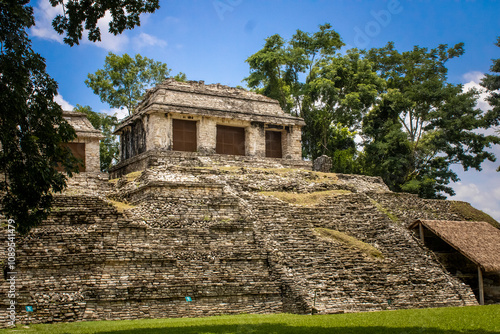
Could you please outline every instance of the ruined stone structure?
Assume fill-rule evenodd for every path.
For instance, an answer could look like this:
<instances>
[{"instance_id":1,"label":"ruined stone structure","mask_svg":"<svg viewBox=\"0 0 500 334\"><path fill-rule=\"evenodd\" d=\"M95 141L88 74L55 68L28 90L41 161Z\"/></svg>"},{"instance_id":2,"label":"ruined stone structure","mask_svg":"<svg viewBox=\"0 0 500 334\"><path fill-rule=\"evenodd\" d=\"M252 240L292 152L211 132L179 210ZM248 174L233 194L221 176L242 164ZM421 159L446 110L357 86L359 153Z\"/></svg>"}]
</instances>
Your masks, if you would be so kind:
<instances>
[{"instance_id":1,"label":"ruined stone structure","mask_svg":"<svg viewBox=\"0 0 500 334\"><path fill-rule=\"evenodd\" d=\"M311 171L311 163L300 161L300 133L303 120L283 113L275 101L238 89L192 82L180 83L170 80L151 90L133 115L124 120L117 130L121 137L122 160L111 173L111 179L96 177L90 182L72 182L65 193L58 196L49 218L17 241L16 266L18 282L16 288L17 322L27 322L26 305L33 306L30 323L44 322L161 317L187 317L245 313L335 313L428 307L477 305L476 291L449 273L407 227L416 219L484 220L477 211L458 202L420 199L413 195L392 193L380 178ZM9 283L3 278L0 282L0 325L6 324ZM0 260L6 259L6 247L0 247ZM97 165L86 157L87 168ZM0 235L0 243L5 244L5 235Z\"/></svg>"},{"instance_id":2,"label":"ruined stone structure","mask_svg":"<svg viewBox=\"0 0 500 334\"><path fill-rule=\"evenodd\" d=\"M331 171L332 169L332 159L326 155L322 155L313 161L313 170L327 173Z\"/></svg>"},{"instance_id":3,"label":"ruined stone structure","mask_svg":"<svg viewBox=\"0 0 500 334\"><path fill-rule=\"evenodd\" d=\"M433 220L416 220L409 228L415 231L426 246L433 251L448 271L459 277L470 286L479 291L479 304L484 305L484 296L487 295L492 302L500 303L500 230L488 222Z\"/></svg>"},{"instance_id":4,"label":"ruined stone structure","mask_svg":"<svg viewBox=\"0 0 500 334\"><path fill-rule=\"evenodd\" d=\"M120 135L121 149L121 162L110 172L114 177L138 170L144 170L153 161L163 157L167 159L186 156L190 157L219 155L230 156L239 161L252 160L279 160L285 165L303 168L307 166L301 159L301 127L306 124L302 119L284 113L277 101L259 94L218 84L206 86L203 81L178 82L173 79L169 79L148 91L144 99L138 106L134 114L125 119L117 128L115 133Z\"/></svg>"},{"instance_id":5,"label":"ruined stone structure","mask_svg":"<svg viewBox=\"0 0 500 334\"><path fill-rule=\"evenodd\" d=\"M100 171L99 141L104 138L104 137L100 131L95 129L87 118L85 114L79 112L65 111L63 113L64 119L76 130L77 138L70 143L64 144L69 147L75 157L80 159L84 162L80 167L80 172L99 173Z\"/></svg>"},{"instance_id":6,"label":"ruined stone structure","mask_svg":"<svg viewBox=\"0 0 500 334\"><path fill-rule=\"evenodd\" d=\"M296 313L335 313L423 307L477 305L473 290L448 273L406 227L406 221L414 218L395 215L401 201L409 201L419 208L411 211L412 216L439 215L447 219L465 219L446 201L429 201L402 194L395 198L379 178L326 173L284 168L250 168L215 166L207 160L206 165L184 166L169 164L154 167L106 182L110 188L106 195L114 201L96 197L82 189L59 197L49 218L18 245L18 301L20 311L27 305L34 306L31 322L198 316L223 314L291 312ZM382 256L373 256L341 240L329 239L318 233L320 228L348 235L378 250ZM283 194L298 196L298 202L280 199ZM2 280L0 286L2 297L9 285ZM5 316L5 300L1 299L0 317ZM20 312L18 320L25 320L26 312ZM315 202L307 203L308 196L316 197Z\"/></svg>"}]
</instances>

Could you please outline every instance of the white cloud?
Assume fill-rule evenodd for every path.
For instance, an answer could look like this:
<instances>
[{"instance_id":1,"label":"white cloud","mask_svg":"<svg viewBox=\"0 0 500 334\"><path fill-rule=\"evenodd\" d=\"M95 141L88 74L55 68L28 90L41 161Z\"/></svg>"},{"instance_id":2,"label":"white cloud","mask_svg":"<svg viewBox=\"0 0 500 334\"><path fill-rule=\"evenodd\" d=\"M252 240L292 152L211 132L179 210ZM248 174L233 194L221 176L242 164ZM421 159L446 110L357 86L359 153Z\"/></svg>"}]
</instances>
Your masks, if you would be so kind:
<instances>
[{"instance_id":1,"label":"white cloud","mask_svg":"<svg viewBox=\"0 0 500 334\"><path fill-rule=\"evenodd\" d=\"M62 6L52 7L49 1L44 0L40 0L34 10L36 25L30 29L34 36L44 39L55 41L63 44L63 35L60 35L53 29L52 24L53 19L58 15L63 13ZM101 33L101 42L91 42L87 40L88 31L84 29L82 43L95 45L109 51L116 52L122 51L129 43L129 38L123 34L116 36L108 32L110 22L112 18L109 11L98 21L97 25L100 29Z\"/></svg>"},{"instance_id":2,"label":"white cloud","mask_svg":"<svg viewBox=\"0 0 500 334\"><path fill-rule=\"evenodd\" d=\"M129 115L128 110L126 107L123 107L123 109L115 108L107 109L103 109L99 112L104 113L110 115L114 115L119 119L117 120L121 120L123 119Z\"/></svg>"},{"instance_id":3,"label":"white cloud","mask_svg":"<svg viewBox=\"0 0 500 334\"><path fill-rule=\"evenodd\" d=\"M32 34L43 39L52 40L63 44L63 36L58 34L52 27L52 20L58 15L63 14L63 10L61 4L53 8L49 1L42 0L38 2L38 5L34 9L35 20L36 24L31 30Z\"/></svg>"},{"instance_id":4,"label":"white cloud","mask_svg":"<svg viewBox=\"0 0 500 334\"><path fill-rule=\"evenodd\" d=\"M107 11L104 17L98 21L97 25L100 29L101 35L101 41L97 42L91 42L86 39L84 41L85 44L92 44L96 46L100 47L108 51L116 52L123 51L129 43L129 38L124 34L116 35L116 36L108 32L109 28L109 23L112 19L111 12ZM84 35L88 35L88 32L84 30Z\"/></svg>"},{"instance_id":5,"label":"white cloud","mask_svg":"<svg viewBox=\"0 0 500 334\"><path fill-rule=\"evenodd\" d=\"M72 105L63 98L62 95L57 94L57 95L54 96L54 101L60 105L64 111L72 111L74 108L74 106Z\"/></svg>"},{"instance_id":6,"label":"white cloud","mask_svg":"<svg viewBox=\"0 0 500 334\"><path fill-rule=\"evenodd\" d=\"M153 47L151 46L163 48L167 46L167 42L151 35L145 33L141 33L140 35L133 38L133 44L139 49L146 47Z\"/></svg>"},{"instance_id":7,"label":"white cloud","mask_svg":"<svg viewBox=\"0 0 500 334\"><path fill-rule=\"evenodd\" d=\"M484 74L478 71L474 71L466 73L462 77L468 82L463 85L463 91L465 92L473 88L480 92L479 97L477 103L477 107L483 111L486 111L490 109L490 105L486 100L488 94L484 88L479 84L481 80L484 76Z\"/></svg>"},{"instance_id":8,"label":"white cloud","mask_svg":"<svg viewBox=\"0 0 500 334\"><path fill-rule=\"evenodd\" d=\"M459 182L453 185L456 195L449 199L462 201L470 203L474 207L483 211L490 215L499 222L500 220L500 179L495 171L488 172L486 176L485 171L479 173L475 173L475 177L468 182Z\"/></svg>"},{"instance_id":9,"label":"white cloud","mask_svg":"<svg viewBox=\"0 0 500 334\"><path fill-rule=\"evenodd\" d=\"M479 71L470 71L472 72L465 73L463 76L464 80L468 82L472 81L476 83L479 83L484 76L484 73L483 73Z\"/></svg>"}]
</instances>

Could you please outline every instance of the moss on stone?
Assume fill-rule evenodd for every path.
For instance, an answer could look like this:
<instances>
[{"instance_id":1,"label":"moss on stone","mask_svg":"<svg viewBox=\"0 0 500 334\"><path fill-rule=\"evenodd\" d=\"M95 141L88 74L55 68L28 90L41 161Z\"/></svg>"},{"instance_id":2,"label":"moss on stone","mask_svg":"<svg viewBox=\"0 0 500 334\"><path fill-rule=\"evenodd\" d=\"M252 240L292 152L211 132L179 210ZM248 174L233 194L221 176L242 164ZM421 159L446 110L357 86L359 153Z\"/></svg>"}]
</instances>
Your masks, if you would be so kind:
<instances>
[{"instance_id":1,"label":"moss on stone","mask_svg":"<svg viewBox=\"0 0 500 334\"><path fill-rule=\"evenodd\" d=\"M307 193L280 192L274 191L270 191L260 192L260 194L267 196L272 196L288 203L296 205L307 206L313 206L318 204L327 197L334 195L338 195L349 194L351 191L343 190L326 190L328 191L323 191Z\"/></svg>"},{"instance_id":2,"label":"moss on stone","mask_svg":"<svg viewBox=\"0 0 500 334\"><path fill-rule=\"evenodd\" d=\"M313 176L310 180L316 183L327 183L334 184L338 182L338 178L336 174L334 173L327 173L315 171L311 172L311 174Z\"/></svg>"},{"instance_id":3,"label":"moss on stone","mask_svg":"<svg viewBox=\"0 0 500 334\"><path fill-rule=\"evenodd\" d=\"M388 209L387 209L381 205L381 204L376 201L372 199L370 199L373 205L374 204L376 206L379 211L380 212L384 214L392 221L396 223L400 222L400 220L398 216L397 216Z\"/></svg>"},{"instance_id":4,"label":"moss on stone","mask_svg":"<svg viewBox=\"0 0 500 334\"><path fill-rule=\"evenodd\" d=\"M136 207L127 203L108 199L108 202L111 203L116 210L121 213L123 211L135 208Z\"/></svg>"},{"instance_id":5,"label":"moss on stone","mask_svg":"<svg viewBox=\"0 0 500 334\"><path fill-rule=\"evenodd\" d=\"M376 248L358 239L336 230L324 228L314 228L315 232L327 240L339 242L351 248L353 248L363 253L372 258L379 259L383 259L384 257L382 253Z\"/></svg>"},{"instance_id":6,"label":"moss on stone","mask_svg":"<svg viewBox=\"0 0 500 334\"><path fill-rule=\"evenodd\" d=\"M128 174L125 175L125 177L127 181L132 181L139 177L142 173L142 171L135 171L137 172L132 172Z\"/></svg>"},{"instance_id":7,"label":"moss on stone","mask_svg":"<svg viewBox=\"0 0 500 334\"><path fill-rule=\"evenodd\" d=\"M472 207L469 203L460 201L451 201L451 210L455 213L461 216L466 220L471 221L483 221L487 222L496 228L500 228L500 224L494 219L490 216L482 211Z\"/></svg>"}]
</instances>

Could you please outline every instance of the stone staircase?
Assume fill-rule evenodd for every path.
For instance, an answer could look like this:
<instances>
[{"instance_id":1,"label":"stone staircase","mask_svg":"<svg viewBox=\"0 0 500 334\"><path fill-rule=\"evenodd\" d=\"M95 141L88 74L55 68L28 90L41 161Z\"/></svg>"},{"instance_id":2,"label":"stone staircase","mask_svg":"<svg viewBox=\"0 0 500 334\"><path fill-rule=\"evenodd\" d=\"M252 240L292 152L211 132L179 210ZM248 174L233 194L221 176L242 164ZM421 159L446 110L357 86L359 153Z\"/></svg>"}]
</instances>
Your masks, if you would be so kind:
<instances>
[{"instance_id":1,"label":"stone staircase","mask_svg":"<svg viewBox=\"0 0 500 334\"><path fill-rule=\"evenodd\" d=\"M30 305L35 308L29 322L43 322L201 316L241 313L336 313L422 307L473 305L477 303L470 288L448 274L407 230L401 221L392 221L382 208L392 208L391 199L377 179L348 176L332 176L297 170L210 169L178 167L164 170L149 170L129 179L119 179L111 198L128 202L129 208L122 212L101 197L67 194L56 198L54 208L46 221L18 243L18 322L27 321L23 306ZM339 191L313 206L293 205L259 193L261 189L279 191L316 192L326 190ZM317 234L316 228L325 228L342 232L378 249L384 258L375 258L343 242L327 239ZM8 283L0 279L0 322L5 324Z\"/></svg>"},{"instance_id":2,"label":"stone staircase","mask_svg":"<svg viewBox=\"0 0 500 334\"><path fill-rule=\"evenodd\" d=\"M18 246L18 294L19 311L29 304L35 309L30 321L34 323L61 321L197 316L237 313L274 313L282 311L279 283L275 282L269 275L267 254L256 241L252 223L241 218L234 197L222 195L209 203L218 207L210 207L201 197L189 199L181 197L149 201L152 211L166 219L160 221L135 219L134 215L121 213L104 201L96 197L62 196L57 198L51 214L42 226L35 228ZM2 299L0 316L4 318L7 300ZM1 294L8 289L7 281L2 280L0 287ZM219 217L210 216L212 211L226 211ZM22 311L17 321L24 322L26 313ZM178 212L189 211L189 215Z\"/></svg>"},{"instance_id":3,"label":"stone staircase","mask_svg":"<svg viewBox=\"0 0 500 334\"><path fill-rule=\"evenodd\" d=\"M293 292L290 300L295 302L299 300L302 304L299 313L309 313L314 306L318 313L331 313L380 310L384 309L472 305L477 303L471 290L446 272L428 255L401 225L391 222L388 217L378 211L370 199L364 194L344 194L331 197L314 207L292 206L276 199L255 197L250 202L257 212L258 227L261 231L265 246L270 250L270 262L275 263L278 268L277 272L288 284L288 289ZM383 259L372 258L359 251L339 242L323 240L313 230L318 227L331 229L343 232L375 247L385 255ZM297 305L288 305L284 299L284 309L291 309L297 311Z\"/></svg>"}]
</instances>

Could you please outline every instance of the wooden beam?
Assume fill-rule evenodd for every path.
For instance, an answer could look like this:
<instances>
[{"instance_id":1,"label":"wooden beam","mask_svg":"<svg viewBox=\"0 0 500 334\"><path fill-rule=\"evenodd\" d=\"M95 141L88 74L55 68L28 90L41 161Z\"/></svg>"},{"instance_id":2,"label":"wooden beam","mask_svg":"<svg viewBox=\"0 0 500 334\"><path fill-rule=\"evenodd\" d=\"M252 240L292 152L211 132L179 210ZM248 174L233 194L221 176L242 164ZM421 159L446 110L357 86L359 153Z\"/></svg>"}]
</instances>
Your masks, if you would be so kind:
<instances>
[{"instance_id":1,"label":"wooden beam","mask_svg":"<svg viewBox=\"0 0 500 334\"><path fill-rule=\"evenodd\" d=\"M424 243L424 232L423 225L420 221L419 223L419 230L420 238L423 245Z\"/></svg>"},{"instance_id":2,"label":"wooden beam","mask_svg":"<svg viewBox=\"0 0 500 334\"><path fill-rule=\"evenodd\" d=\"M478 274L479 292L479 301L480 305L484 305L484 293L483 278L482 271L479 265L478 268Z\"/></svg>"}]
</instances>

